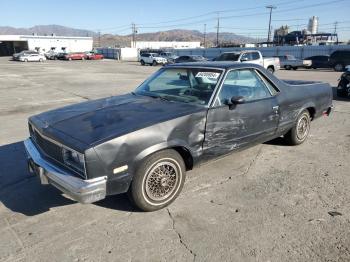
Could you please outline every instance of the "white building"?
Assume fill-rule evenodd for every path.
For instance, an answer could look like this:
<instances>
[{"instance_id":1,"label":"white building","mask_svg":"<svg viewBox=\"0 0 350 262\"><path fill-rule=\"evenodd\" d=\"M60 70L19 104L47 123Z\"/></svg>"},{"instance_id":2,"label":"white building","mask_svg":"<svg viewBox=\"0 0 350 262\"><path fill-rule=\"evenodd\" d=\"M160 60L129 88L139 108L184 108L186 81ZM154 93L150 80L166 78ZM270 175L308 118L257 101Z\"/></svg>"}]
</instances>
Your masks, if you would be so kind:
<instances>
[{"instance_id":1,"label":"white building","mask_svg":"<svg viewBox=\"0 0 350 262\"><path fill-rule=\"evenodd\" d=\"M54 50L58 52L62 51L69 52L81 52L88 51L92 50L93 42L92 37L77 37L55 36L56 35L49 36L27 35L0 35L0 56L9 56L15 53L19 52L23 50L36 50L40 52L46 52L50 50Z\"/></svg>"},{"instance_id":2,"label":"white building","mask_svg":"<svg viewBox=\"0 0 350 262\"><path fill-rule=\"evenodd\" d=\"M191 42L173 41L134 41L136 42L131 42L131 47L139 49L160 49L171 48L175 49L194 48L200 48L200 42Z\"/></svg>"}]
</instances>

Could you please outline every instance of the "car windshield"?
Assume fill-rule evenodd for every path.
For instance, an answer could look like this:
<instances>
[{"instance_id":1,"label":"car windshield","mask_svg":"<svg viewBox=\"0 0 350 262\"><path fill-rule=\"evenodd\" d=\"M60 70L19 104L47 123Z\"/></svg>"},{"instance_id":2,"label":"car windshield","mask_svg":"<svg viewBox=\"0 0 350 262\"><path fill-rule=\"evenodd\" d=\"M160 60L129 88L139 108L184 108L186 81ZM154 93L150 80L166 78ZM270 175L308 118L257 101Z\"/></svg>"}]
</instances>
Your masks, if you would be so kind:
<instances>
[{"instance_id":1,"label":"car windshield","mask_svg":"<svg viewBox=\"0 0 350 262\"><path fill-rule=\"evenodd\" d=\"M219 80L222 70L206 68L165 68L161 69L148 79L136 89L135 93L139 95L143 95L166 100L203 105L207 105Z\"/></svg>"}]
</instances>

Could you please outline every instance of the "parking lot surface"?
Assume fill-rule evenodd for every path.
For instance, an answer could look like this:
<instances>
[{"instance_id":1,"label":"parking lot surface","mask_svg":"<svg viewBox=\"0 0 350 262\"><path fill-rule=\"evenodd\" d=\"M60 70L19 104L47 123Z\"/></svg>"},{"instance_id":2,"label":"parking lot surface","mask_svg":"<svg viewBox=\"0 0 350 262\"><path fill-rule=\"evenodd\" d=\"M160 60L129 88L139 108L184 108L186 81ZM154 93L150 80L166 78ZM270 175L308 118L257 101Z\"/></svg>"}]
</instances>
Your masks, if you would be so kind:
<instances>
[{"instance_id":1,"label":"parking lot surface","mask_svg":"<svg viewBox=\"0 0 350 262\"><path fill-rule=\"evenodd\" d=\"M51 186L41 186L38 178L28 174L22 141L28 136L27 117L37 113L69 104L129 92L159 67L141 66L136 63L107 60L101 61L47 61L43 63L24 63L8 61L8 58L0 58L0 251L0 261L208 261L350 261L350 175L350 100L334 99L335 110L330 117L323 117L312 123L311 135L304 144L294 147L288 146L278 139L209 163L188 173L185 187L177 200L166 209L150 213L139 212L132 207L125 195L113 196L95 204L81 205L63 197L60 192ZM284 79L322 80L336 86L340 73L324 70L304 70L290 71L280 70L276 75Z\"/></svg>"}]
</instances>

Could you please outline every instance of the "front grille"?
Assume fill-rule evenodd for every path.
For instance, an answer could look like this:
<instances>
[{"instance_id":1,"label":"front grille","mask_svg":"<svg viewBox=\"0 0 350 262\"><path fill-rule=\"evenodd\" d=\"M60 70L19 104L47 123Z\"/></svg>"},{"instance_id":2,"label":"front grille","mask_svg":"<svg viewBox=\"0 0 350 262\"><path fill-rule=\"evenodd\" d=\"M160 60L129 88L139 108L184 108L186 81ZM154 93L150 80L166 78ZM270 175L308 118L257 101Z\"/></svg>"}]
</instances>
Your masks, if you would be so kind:
<instances>
[{"instance_id":1,"label":"front grille","mask_svg":"<svg viewBox=\"0 0 350 262\"><path fill-rule=\"evenodd\" d=\"M55 160L58 161L63 164L64 162L62 152L62 148L58 145L46 139L38 132L34 129L33 132L33 139L44 153Z\"/></svg>"},{"instance_id":2,"label":"front grille","mask_svg":"<svg viewBox=\"0 0 350 262\"><path fill-rule=\"evenodd\" d=\"M60 164L65 167L71 170L75 173L81 177L86 178L85 171L77 171L74 167L74 169L66 165L63 158L62 150L62 146L59 145L59 143L55 143L51 141L47 138L39 133L30 123L29 125L29 129L30 135L32 139L42 152L48 157L52 159Z\"/></svg>"}]
</instances>

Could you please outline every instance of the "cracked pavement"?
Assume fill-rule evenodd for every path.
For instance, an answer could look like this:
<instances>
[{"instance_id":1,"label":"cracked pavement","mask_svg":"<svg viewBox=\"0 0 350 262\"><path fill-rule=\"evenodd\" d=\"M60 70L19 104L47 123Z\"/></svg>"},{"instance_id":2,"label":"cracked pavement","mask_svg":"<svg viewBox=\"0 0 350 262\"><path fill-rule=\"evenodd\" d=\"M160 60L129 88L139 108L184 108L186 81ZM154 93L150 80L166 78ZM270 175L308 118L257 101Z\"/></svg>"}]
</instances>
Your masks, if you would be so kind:
<instances>
[{"instance_id":1,"label":"cracked pavement","mask_svg":"<svg viewBox=\"0 0 350 262\"><path fill-rule=\"evenodd\" d=\"M188 173L186 183L178 199L168 207L157 212L143 213L133 209L125 195L113 196L92 205L81 205L63 197L59 191L50 186L41 186L37 177L28 175L22 141L28 136L26 120L28 116L56 107L102 97L129 92L159 67L141 66L135 63L111 61L48 61L44 63L16 63L0 57L0 117L1 121L0 138L0 261L208 261L350 261L350 214L349 172L350 168L350 100L335 99L335 112L329 117L319 119L312 123L310 136L306 143L296 147L287 146L279 139L247 149L206 164ZM286 79L322 80L335 86L341 73L324 70L309 70L287 71L282 70L276 74ZM339 212L333 216L328 212Z\"/></svg>"}]
</instances>

